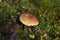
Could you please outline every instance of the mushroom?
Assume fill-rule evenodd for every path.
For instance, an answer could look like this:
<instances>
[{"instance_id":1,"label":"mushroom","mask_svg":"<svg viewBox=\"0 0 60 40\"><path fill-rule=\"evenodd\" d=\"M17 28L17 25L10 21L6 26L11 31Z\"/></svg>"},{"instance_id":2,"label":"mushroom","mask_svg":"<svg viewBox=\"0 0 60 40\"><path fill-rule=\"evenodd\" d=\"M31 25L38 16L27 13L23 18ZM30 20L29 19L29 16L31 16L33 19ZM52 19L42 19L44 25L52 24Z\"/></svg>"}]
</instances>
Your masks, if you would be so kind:
<instances>
[{"instance_id":1,"label":"mushroom","mask_svg":"<svg viewBox=\"0 0 60 40\"><path fill-rule=\"evenodd\" d=\"M32 30L33 31L34 26L38 25L39 23L38 19L33 15L29 13L22 13L21 15L20 13L19 20L22 24L24 24L22 27L23 30L27 29L27 30L30 34ZM31 30L30 32L29 28L30 26ZM28 26L28 27L27 28L27 26Z\"/></svg>"},{"instance_id":2,"label":"mushroom","mask_svg":"<svg viewBox=\"0 0 60 40\"><path fill-rule=\"evenodd\" d=\"M26 13L24 13L20 15L19 18L20 22L27 26L35 26L39 24L38 19L34 16L32 14Z\"/></svg>"}]
</instances>

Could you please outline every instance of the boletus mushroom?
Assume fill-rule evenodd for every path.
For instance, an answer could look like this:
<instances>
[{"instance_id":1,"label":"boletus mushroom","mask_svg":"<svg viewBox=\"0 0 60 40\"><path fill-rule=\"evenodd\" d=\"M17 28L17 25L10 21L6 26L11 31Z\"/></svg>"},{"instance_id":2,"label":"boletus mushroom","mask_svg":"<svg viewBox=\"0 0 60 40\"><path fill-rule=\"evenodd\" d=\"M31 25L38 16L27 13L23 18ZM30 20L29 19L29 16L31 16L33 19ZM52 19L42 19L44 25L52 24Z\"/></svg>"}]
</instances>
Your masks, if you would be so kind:
<instances>
[{"instance_id":1,"label":"boletus mushroom","mask_svg":"<svg viewBox=\"0 0 60 40\"><path fill-rule=\"evenodd\" d=\"M38 19L33 15L29 13L24 13L20 15L19 18L20 22L25 25L28 26L35 26L39 24Z\"/></svg>"}]
</instances>

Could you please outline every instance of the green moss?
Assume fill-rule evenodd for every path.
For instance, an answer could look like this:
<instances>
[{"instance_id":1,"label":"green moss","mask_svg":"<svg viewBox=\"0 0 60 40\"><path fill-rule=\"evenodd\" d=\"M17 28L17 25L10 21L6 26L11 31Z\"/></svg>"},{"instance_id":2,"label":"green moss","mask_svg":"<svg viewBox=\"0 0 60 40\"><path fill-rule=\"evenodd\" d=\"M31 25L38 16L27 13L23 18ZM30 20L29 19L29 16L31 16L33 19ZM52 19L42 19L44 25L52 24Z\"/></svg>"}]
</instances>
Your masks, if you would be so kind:
<instances>
[{"instance_id":1,"label":"green moss","mask_svg":"<svg viewBox=\"0 0 60 40\"><path fill-rule=\"evenodd\" d=\"M12 28L14 24L14 21L16 19L18 20L16 16L18 16L18 12L20 12L20 14L23 13L27 12L28 7L31 8L31 11L29 12L38 18L39 21L39 25L35 26L33 29L35 32L36 30L40 30L41 32L40 32L41 34L39 35L40 37L38 39L40 39L41 38L41 40L44 40L44 39L42 39L40 35L42 35L42 37L44 37L43 35L46 33L47 34L47 40L52 39L54 38L54 40L58 38L59 39L59 36L58 35L60 35L60 0L16 0L14 1L14 0L0 0L0 27L1 29L8 31L9 28ZM21 37L21 36L26 36L26 39L30 39L28 36L29 36L29 34L33 33L34 34L34 32L32 32L30 27L28 29L30 29L30 31L29 30L25 30L26 32L25 33L21 29L19 29L21 32L19 33L20 36L17 36L20 37L18 39L25 40L23 39L24 37ZM55 38L54 37L51 37L48 35L48 33L50 33L56 36ZM0 34L0 40L4 40L4 37L1 36L1 34ZM11 24L8 23L8 22L11 22ZM19 25L20 27L21 25ZM23 6L24 6L24 9ZM27 29L27 28L26 28ZM24 35L23 35L24 34ZM35 35L34 36L35 36Z\"/></svg>"}]
</instances>

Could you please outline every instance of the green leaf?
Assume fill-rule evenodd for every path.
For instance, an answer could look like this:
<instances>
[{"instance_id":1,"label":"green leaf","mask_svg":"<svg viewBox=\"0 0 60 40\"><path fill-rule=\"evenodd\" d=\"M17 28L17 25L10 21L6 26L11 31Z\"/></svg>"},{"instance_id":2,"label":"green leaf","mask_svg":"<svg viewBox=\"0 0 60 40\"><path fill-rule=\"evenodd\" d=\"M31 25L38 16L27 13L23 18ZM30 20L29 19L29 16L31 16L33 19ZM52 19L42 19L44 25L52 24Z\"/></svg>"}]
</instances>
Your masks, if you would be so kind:
<instances>
[{"instance_id":1,"label":"green leaf","mask_svg":"<svg viewBox=\"0 0 60 40\"><path fill-rule=\"evenodd\" d=\"M30 33L29 37L34 39L35 37L35 35L31 34Z\"/></svg>"}]
</instances>

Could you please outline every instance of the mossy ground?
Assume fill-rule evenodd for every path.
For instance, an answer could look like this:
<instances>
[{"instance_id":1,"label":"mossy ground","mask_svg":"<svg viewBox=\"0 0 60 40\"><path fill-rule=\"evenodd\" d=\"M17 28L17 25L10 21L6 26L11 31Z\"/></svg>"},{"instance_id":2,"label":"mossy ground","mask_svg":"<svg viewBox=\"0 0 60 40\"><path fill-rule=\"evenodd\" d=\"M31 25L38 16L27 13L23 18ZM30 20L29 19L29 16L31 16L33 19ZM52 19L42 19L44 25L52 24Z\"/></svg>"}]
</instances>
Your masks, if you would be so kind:
<instances>
[{"instance_id":1,"label":"mossy ground","mask_svg":"<svg viewBox=\"0 0 60 40\"><path fill-rule=\"evenodd\" d=\"M2 29L2 30L0 30L0 31L5 30L7 33L10 32L10 30L14 28L15 31L13 31L19 35L17 40L60 40L60 0L0 0L0 29ZM21 25L18 23L16 22L16 19L17 21L20 22L18 21L18 15L19 15L19 13L21 14L21 13L24 13L27 12L27 10L28 8L31 8L30 13L37 17L38 20L39 20L39 25L35 26L34 28L30 28L30 27L28 27L23 30L23 29L20 28L23 26L22 24ZM8 37L5 35L5 37L4 36L2 36L2 33L0 33L0 40L4 40L5 37ZM36 34L34 34L35 31L39 30L40 34L37 35ZM17 26L17 30L15 30L16 29L16 26ZM31 29L33 29L33 31ZM17 25L14 25L17 24ZM4 34L4 33L3 34Z\"/></svg>"}]
</instances>

